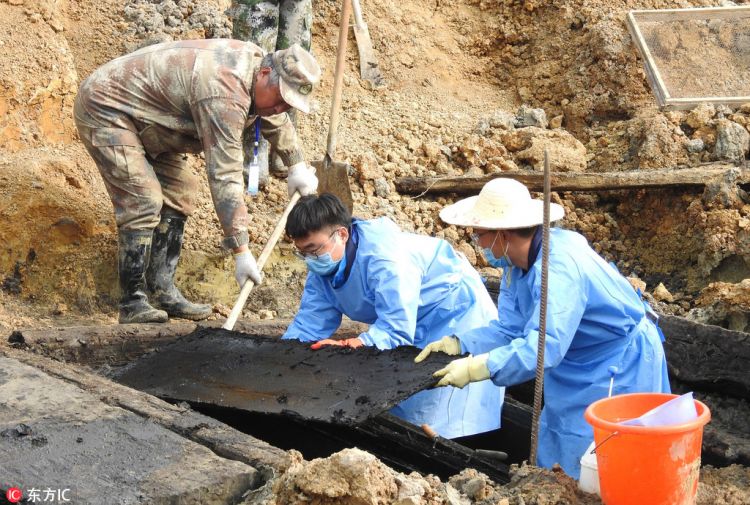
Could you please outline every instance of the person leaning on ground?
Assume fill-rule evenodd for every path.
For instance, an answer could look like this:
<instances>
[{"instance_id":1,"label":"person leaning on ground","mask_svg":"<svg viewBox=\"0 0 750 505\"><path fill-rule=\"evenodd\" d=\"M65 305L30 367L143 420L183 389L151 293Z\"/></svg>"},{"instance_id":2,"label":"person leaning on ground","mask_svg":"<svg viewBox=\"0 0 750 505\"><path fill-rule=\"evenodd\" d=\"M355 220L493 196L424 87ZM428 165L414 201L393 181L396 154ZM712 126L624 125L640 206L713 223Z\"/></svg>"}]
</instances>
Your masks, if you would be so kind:
<instances>
[{"instance_id":1,"label":"person leaning on ground","mask_svg":"<svg viewBox=\"0 0 750 505\"><path fill-rule=\"evenodd\" d=\"M637 392L670 392L666 363L660 332L649 315L650 309L615 268L600 257L579 233L553 228L550 233L545 356L544 408L541 414L537 464L548 468L558 462L569 475L577 479L581 470L579 460L594 437L592 429L582 415L589 404L607 396L611 366L617 366L613 394ZM496 385L509 386L530 380L535 377L539 323L542 257L541 253L543 202L531 198L525 185L510 179L495 179L485 185L478 196L465 199L443 209L439 216L447 223L473 228L475 242L482 248L489 263L503 270L498 306L498 318L488 325L431 343L415 360L419 362L436 350L453 354L469 352L474 356L457 359L434 375L442 378L438 384L459 387L490 378ZM562 206L551 204L551 221L562 219L564 212Z\"/></svg>"},{"instance_id":2,"label":"person leaning on ground","mask_svg":"<svg viewBox=\"0 0 750 505\"><path fill-rule=\"evenodd\" d=\"M199 320L211 314L211 307L188 302L173 283L181 248L186 218L194 211L198 180L188 167L186 153L204 152L207 177L214 205L224 234L223 245L234 252L236 281L242 286L248 279L260 284L262 276L248 247L247 216L243 186L243 132L263 116L262 129L289 168L288 193L310 194L317 189L317 179L305 163L293 125L283 113L293 107L308 113L311 90L320 79L320 69L313 56L298 46L265 55L259 46L234 40L213 39L171 42L149 46L104 64L83 81L75 101L74 115L80 138L95 161L113 203L119 238L118 270L121 293L118 318L121 323L165 322L170 316Z\"/></svg>"},{"instance_id":3,"label":"person leaning on ground","mask_svg":"<svg viewBox=\"0 0 750 505\"><path fill-rule=\"evenodd\" d=\"M233 0L230 8L227 12L232 21L232 38L254 43L268 53L287 48L295 44L310 52L312 39L311 31L313 18L312 13L312 0ZM269 152L268 141L262 137L259 143L260 186L266 185L269 169L275 176L286 176L286 168L276 150ZM251 145L255 142L252 134L245 137L246 153L252 152ZM294 110L290 110L288 114L292 122L296 125Z\"/></svg>"},{"instance_id":4,"label":"person leaning on ground","mask_svg":"<svg viewBox=\"0 0 750 505\"><path fill-rule=\"evenodd\" d=\"M329 344L352 347L374 346L382 350L411 344L421 348L444 335L465 331L485 325L496 317L496 310L477 273L463 256L459 256L445 240L403 232L388 218L369 220L353 219L340 200L332 194L303 197L291 211L285 229L309 269L299 310L282 338L313 342L313 350ZM504 391L486 380L463 389L442 388L419 392L392 409L394 414L414 424L428 423L442 437L455 438L489 431L499 427ZM343 314L353 320L370 324L368 330L355 339L329 340L341 323Z\"/></svg>"}]
</instances>

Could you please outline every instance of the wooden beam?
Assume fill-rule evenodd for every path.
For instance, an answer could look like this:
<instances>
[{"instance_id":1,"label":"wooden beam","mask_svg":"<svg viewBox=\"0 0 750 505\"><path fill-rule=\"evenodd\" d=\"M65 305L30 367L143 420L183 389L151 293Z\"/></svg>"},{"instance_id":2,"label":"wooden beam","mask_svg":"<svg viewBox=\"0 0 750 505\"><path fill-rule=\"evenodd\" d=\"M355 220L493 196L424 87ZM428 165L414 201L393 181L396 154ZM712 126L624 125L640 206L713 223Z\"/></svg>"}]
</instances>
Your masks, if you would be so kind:
<instances>
[{"instance_id":1,"label":"wooden beam","mask_svg":"<svg viewBox=\"0 0 750 505\"><path fill-rule=\"evenodd\" d=\"M8 342L60 360L96 366L107 364L113 366L124 364L149 351L157 348L183 335L189 334L196 329L196 322L177 322L165 324L124 324L97 326L84 326L35 329L20 329L13 332L8 339Z\"/></svg>"},{"instance_id":2,"label":"wooden beam","mask_svg":"<svg viewBox=\"0 0 750 505\"><path fill-rule=\"evenodd\" d=\"M667 356L667 361L671 377L704 391L710 391L750 400L750 334L726 329L721 327L699 323L675 316L662 315L660 319L660 326L666 337L664 345Z\"/></svg>"},{"instance_id":3,"label":"wooden beam","mask_svg":"<svg viewBox=\"0 0 750 505\"><path fill-rule=\"evenodd\" d=\"M552 191L597 191L684 188L703 188L709 183L724 180L733 180L737 184L750 184L750 169L729 164L717 163L692 168L592 173L552 173L551 178ZM396 180L397 192L404 194L442 194L451 193L461 195L478 194L486 183L496 178L511 178L519 181L526 185L530 191L542 191L543 173L529 171L507 171L478 176L465 176L434 178L404 177Z\"/></svg>"},{"instance_id":4,"label":"wooden beam","mask_svg":"<svg viewBox=\"0 0 750 505\"><path fill-rule=\"evenodd\" d=\"M93 367L125 365L146 353L150 352L194 331L199 327L220 327L223 321L217 320L197 323L186 321L146 324L120 324L96 326L86 326L20 329L13 331L8 339L9 343L58 360L83 364ZM235 326L236 330L250 335L279 338L283 335L292 319L275 319L262 321L238 320ZM367 330L367 325L344 320L334 338L352 338Z\"/></svg>"}]
</instances>

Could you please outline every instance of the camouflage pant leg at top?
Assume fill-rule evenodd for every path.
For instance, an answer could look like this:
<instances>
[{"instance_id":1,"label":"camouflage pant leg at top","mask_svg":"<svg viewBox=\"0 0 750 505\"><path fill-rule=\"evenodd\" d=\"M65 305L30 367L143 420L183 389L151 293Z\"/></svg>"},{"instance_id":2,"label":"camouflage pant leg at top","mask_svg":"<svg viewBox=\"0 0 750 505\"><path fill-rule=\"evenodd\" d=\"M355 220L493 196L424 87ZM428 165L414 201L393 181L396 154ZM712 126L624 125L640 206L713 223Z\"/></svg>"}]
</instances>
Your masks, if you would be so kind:
<instances>
[{"instance_id":1,"label":"camouflage pant leg at top","mask_svg":"<svg viewBox=\"0 0 750 505\"><path fill-rule=\"evenodd\" d=\"M231 14L233 21L233 30L232 37L236 39L253 42L268 52L286 48L296 43L309 51L311 46L312 0L233 0Z\"/></svg>"}]
</instances>

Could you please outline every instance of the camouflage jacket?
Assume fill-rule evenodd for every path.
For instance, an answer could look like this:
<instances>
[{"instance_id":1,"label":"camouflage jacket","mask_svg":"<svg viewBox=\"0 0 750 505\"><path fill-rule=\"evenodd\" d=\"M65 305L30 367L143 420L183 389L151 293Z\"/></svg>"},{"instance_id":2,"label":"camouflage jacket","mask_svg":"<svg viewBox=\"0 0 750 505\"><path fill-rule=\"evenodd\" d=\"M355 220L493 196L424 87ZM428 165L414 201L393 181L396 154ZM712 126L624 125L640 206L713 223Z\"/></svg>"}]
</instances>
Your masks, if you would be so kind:
<instances>
[{"instance_id":1,"label":"camouflage jacket","mask_svg":"<svg viewBox=\"0 0 750 505\"><path fill-rule=\"evenodd\" d=\"M147 153L154 157L163 152L204 152L208 179L216 211L230 246L247 243L247 212L243 197L243 131L257 119L252 110L254 78L263 57L262 49L251 43L225 39L211 39L173 42L149 46L111 61L97 69L82 83L78 98L88 114L103 127L127 129L138 134ZM294 127L286 114L262 118L262 132L287 166L304 160Z\"/></svg>"}]
</instances>

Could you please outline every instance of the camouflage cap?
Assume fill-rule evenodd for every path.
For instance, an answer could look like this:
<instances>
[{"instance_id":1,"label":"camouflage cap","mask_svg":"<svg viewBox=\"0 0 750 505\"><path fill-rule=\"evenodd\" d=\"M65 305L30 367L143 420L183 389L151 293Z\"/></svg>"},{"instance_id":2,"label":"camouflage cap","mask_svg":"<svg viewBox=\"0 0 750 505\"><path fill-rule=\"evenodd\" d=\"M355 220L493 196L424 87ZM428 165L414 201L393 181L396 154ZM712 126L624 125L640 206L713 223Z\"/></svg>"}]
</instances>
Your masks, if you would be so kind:
<instances>
[{"instance_id":1,"label":"camouflage cap","mask_svg":"<svg viewBox=\"0 0 750 505\"><path fill-rule=\"evenodd\" d=\"M280 77L280 92L285 102L296 109L309 114L310 100L313 89L320 79L321 73L320 67L312 55L296 43L289 48L277 51L272 54L273 65Z\"/></svg>"}]
</instances>

